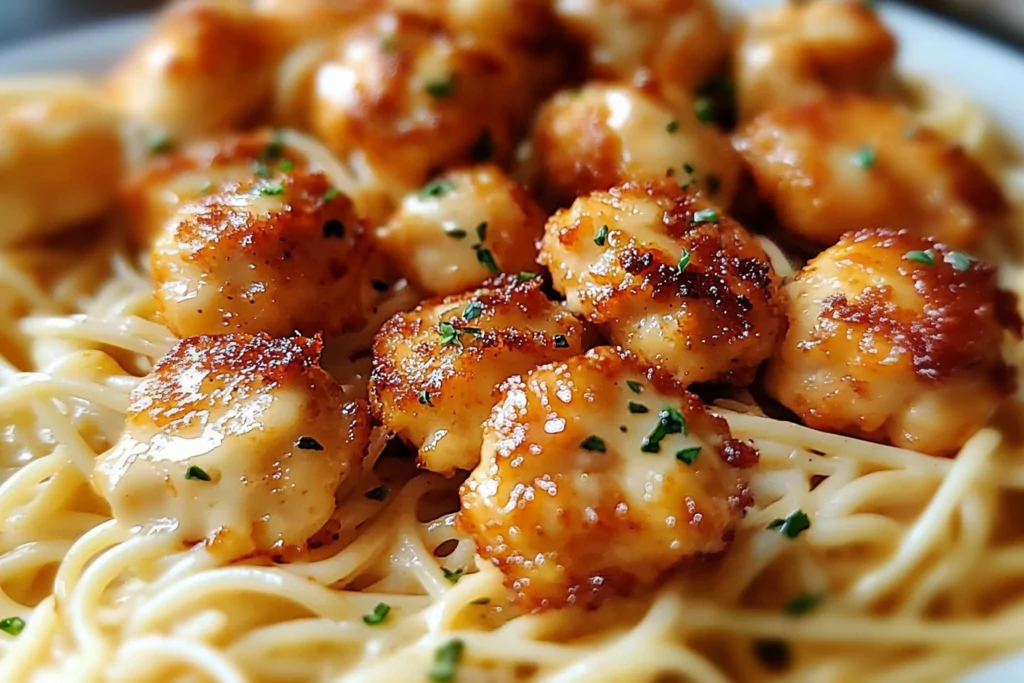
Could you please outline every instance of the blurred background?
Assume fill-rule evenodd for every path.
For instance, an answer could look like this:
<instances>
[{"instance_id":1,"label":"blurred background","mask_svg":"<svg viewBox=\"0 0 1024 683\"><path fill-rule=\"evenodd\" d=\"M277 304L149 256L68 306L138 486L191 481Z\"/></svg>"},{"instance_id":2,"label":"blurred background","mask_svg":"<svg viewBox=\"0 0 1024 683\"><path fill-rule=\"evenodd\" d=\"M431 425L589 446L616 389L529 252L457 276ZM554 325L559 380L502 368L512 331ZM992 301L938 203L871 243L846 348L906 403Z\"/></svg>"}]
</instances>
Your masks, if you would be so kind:
<instances>
[{"instance_id":1,"label":"blurred background","mask_svg":"<svg viewBox=\"0 0 1024 683\"><path fill-rule=\"evenodd\" d=\"M70 28L92 21L155 9L163 4L165 0L0 0L0 47L43 34ZM1024 50L1024 0L897 0L904 4L920 6L934 13L951 17Z\"/></svg>"}]
</instances>

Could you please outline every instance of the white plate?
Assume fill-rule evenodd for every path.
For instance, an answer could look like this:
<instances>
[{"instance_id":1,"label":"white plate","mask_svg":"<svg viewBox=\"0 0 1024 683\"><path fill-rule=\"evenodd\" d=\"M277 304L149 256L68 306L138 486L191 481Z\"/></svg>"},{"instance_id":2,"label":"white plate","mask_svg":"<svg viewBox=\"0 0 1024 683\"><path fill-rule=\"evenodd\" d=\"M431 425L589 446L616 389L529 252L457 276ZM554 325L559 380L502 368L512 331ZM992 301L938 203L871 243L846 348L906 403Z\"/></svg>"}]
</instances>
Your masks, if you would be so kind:
<instances>
[{"instance_id":1,"label":"white plate","mask_svg":"<svg viewBox=\"0 0 1024 683\"><path fill-rule=\"evenodd\" d=\"M930 81L963 93L982 105L1006 131L1024 148L1024 88L1019 87L1024 81L1024 57L980 35L909 8L883 5L880 10L887 24L898 36L900 45L899 66L902 72L926 77ZM25 43L0 52L0 75L35 73L72 72L99 75L106 71L144 35L151 19L144 16L107 22ZM959 683L1008 683L1024 681L1024 653L991 663L962 679ZM718 0L722 6L742 11L757 7L777 5L781 0Z\"/></svg>"}]
</instances>

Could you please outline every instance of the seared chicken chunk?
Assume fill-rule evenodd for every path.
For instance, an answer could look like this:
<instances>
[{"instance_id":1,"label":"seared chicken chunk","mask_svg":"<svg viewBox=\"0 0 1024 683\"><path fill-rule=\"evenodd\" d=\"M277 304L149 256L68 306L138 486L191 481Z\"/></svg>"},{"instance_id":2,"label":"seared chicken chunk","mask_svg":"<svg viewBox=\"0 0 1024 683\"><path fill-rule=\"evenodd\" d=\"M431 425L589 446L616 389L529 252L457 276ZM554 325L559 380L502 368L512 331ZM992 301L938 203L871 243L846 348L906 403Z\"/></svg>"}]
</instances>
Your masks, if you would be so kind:
<instances>
[{"instance_id":1,"label":"seared chicken chunk","mask_svg":"<svg viewBox=\"0 0 1024 683\"><path fill-rule=\"evenodd\" d=\"M735 145L751 168L760 196L772 206L785 229L818 244L831 245L847 231L878 227L904 228L958 248L971 244L1006 212L1006 203L998 184L960 148L945 141L937 134L916 124L911 116L889 103L850 96L825 99L812 104L773 110L758 117L739 132Z\"/></svg>"},{"instance_id":2,"label":"seared chicken chunk","mask_svg":"<svg viewBox=\"0 0 1024 683\"><path fill-rule=\"evenodd\" d=\"M340 332L358 328L365 320L365 307L373 292L364 274L369 253L363 227L348 198L333 188L322 174L294 172L278 180L257 179L227 187L222 191L183 206L158 240L150 258L162 320L179 336L236 332L265 332L277 337L293 333Z\"/></svg>"},{"instance_id":3,"label":"seared chicken chunk","mask_svg":"<svg viewBox=\"0 0 1024 683\"><path fill-rule=\"evenodd\" d=\"M360 468L370 433L365 403L347 403L339 385L319 367L320 339L226 335L183 339L134 390L124 435L113 449L98 459L93 477L95 485L110 504L116 519L126 526L174 527L185 541L204 541L228 547L239 555L277 552L290 547L301 547L328 520L335 507L335 492L342 480Z\"/></svg>"},{"instance_id":4,"label":"seared chicken chunk","mask_svg":"<svg viewBox=\"0 0 1024 683\"><path fill-rule=\"evenodd\" d=\"M860 0L818 0L804 3L781 3L777 8L753 13L738 34L734 61L736 65L736 93L740 119L745 121L760 113L776 107L806 103L831 93L878 94L891 82L897 46L895 39L872 8Z\"/></svg>"},{"instance_id":5,"label":"seared chicken chunk","mask_svg":"<svg viewBox=\"0 0 1024 683\"><path fill-rule=\"evenodd\" d=\"M740 467L756 464L758 452L747 444L732 439L725 421L707 412L702 402L665 374L642 366L629 353L606 347L508 379L501 387L501 396L485 425L481 461L461 488L460 525L474 536L479 554L500 568L519 605L536 610L571 605L591 605L612 594L654 583L662 574L688 559L724 551L749 501Z\"/></svg>"},{"instance_id":6,"label":"seared chicken chunk","mask_svg":"<svg viewBox=\"0 0 1024 683\"><path fill-rule=\"evenodd\" d=\"M381 328L374 341L370 399L374 415L389 429L419 451L420 465L434 472L449 473L456 468L471 469L480 457L481 425L494 403L493 388L512 374L524 372L541 364L584 352L590 337L584 323L542 293L540 277L525 280L508 274L478 291L424 303L411 312L396 315Z\"/></svg>"},{"instance_id":7,"label":"seared chicken chunk","mask_svg":"<svg viewBox=\"0 0 1024 683\"><path fill-rule=\"evenodd\" d=\"M0 81L0 214L3 228L0 232L0 248L29 238L45 236L60 229L95 218L114 202L123 162L118 116L89 84L76 80L32 78Z\"/></svg>"},{"instance_id":8,"label":"seared chicken chunk","mask_svg":"<svg viewBox=\"0 0 1024 683\"><path fill-rule=\"evenodd\" d=\"M631 183L579 198L570 209L559 211L548 221L539 261L550 268L555 288L566 296L566 306L599 325L611 340L637 354L646 363L665 369L685 383L719 380L737 383L750 382L758 365L770 355L785 323L777 276L769 259L755 238L734 220L696 196L666 182L656 183Z\"/></svg>"},{"instance_id":9,"label":"seared chicken chunk","mask_svg":"<svg viewBox=\"0 0 1024 683\"><path fill-rule=\"evenodd\" d=\"M789 307L789 330L767 369L766 386L768 392L813 428L852 435L938 455L953 453L986 422L1000 400L1013 386L1012 370L1003 362L1000 351L1003 332L1000 304L994 269L949 248L905 231L882 229L851 233L812 260L785 288Z\"/></svg>"},{"instance_id":10,"label":"seared chicken chunk","mask_svg":"<svg viewBox=\"0 0 1024 683\"><path fill-rule=\"evenodd\" d=\"M590 77L608 80L642 82L652 78L661 88L677 88L687 93L708 79L723 60L727 51L727 42L718 20L714 5L710 0L555 0L556 11L570 32L588 48Z\"/></svg>"},{"instance_id":11,"label":"seared chicken chunk","mask_svg":"<svg viewBox=\"0 0 1024 683\"><path fill-rule=\"evenodd\" d=\"M476 287L500 272L523 272L534 268L537 252L537 243L543 234L545 215L526 190L511 180L494 165L485 165L452 172L436 178L419 191L408 195L388 223L376 231L376 245L389 256L405 277L423 291L436 295L452 295Z\"/></svg>"},{"instance_id":12,"label":"seared chicken chunk","mask_svg":"<svg viewBox=\"0 0 1024 683\"><path fill-rule=\"evenodd\" d=\"M247 3L234 0L185 0L172 5L150 37L114 71L107 84L114 104L126 117L152 125L179 142L233 129L247 122L269 98L275 66L282 56L284 48L272 21L253 13Z\"/></svg>"},{"instance_id":13,"label":"seared chicken chunk","mask_svg":"<svg viewBox=\"0 0 1024 683\"><path fill-rule=\"evenodd\" d=\"M336 154L353 166L368 172L399 195L422 184L439 171L466 161L507 160L517 137L513 110L524 94L516 91L517 66L486 50L461 41L442 24L412 13L383 13L343 34L316 74L311 115L312 131Z\"/></svg>"},{"instance_id":14,"label":"seared chicken chunk","mask_svg":"<svg viewBox=\"0 0 1024 683\"><path fill-rule=\"evenodd\" d=\"M681 185L698 187L707 198L727 208L735 192L741 167L741 160L731 147L727 137L712 124L699 121L691 106L673 107L637 89L619 85L591 84L578 91L562 91L552 98L539 110L532 133L532 158L528 162L531 185L544 200L555 206L567 206L578 196L596 190L604 190L626 181L670 178Z\"/></svg>"}]
</instances>

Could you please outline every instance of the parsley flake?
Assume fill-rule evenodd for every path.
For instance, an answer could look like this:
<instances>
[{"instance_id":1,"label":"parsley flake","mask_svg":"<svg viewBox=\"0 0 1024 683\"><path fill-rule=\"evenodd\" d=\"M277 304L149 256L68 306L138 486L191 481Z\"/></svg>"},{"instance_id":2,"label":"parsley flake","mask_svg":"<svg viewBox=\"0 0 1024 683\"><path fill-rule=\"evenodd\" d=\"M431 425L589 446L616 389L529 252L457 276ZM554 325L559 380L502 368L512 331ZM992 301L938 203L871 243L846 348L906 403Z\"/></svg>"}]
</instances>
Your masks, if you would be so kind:
<instances>
[{"instance_id":1,"label":"parsley flake","mask_svg":"<svg viewBox=\"0 0 1024 683\"><path fill-rule=\"evenodd\" d=\"M640 394L643 390L642 383L632 380L627 380L626 383L629 388L635 393Z\"/></svg>"},{"instance_id":2,"label":"parsley flake","mask_svg":"<svg viewBox=\"0 0 1024 683\"><path fill-rule=\"evenodd\" d=\"M492 274L496 275L501 272L490 250L482 247L477 250L477 260L482 265Z\"/></svg>"},{"instance_id":3,"label":"parsley flake","mask_svg":"<svg viewBox=\"0 0 1024 683\"><path fill-rule=\"evenodd\" d=\"M459 338L459 330L450 323L441 321L437 324L437 328L440 335L440 343L443 345L449 345L449 344L461 346L461 341Z\"/></svg>"},{"instance_id":4,"label":"parsley flake","mask_svg":"<svg viewBox=\"0 0 1024 683\"><path fill-rule=\"evenodd\" d=\"M603 225L599 230L594 239L594 243L599 246L605 246L607 237L609 230L608 225Z\"/></svg>"},{"instance_id":5,"label":"parsley flake","mask_svg":"<svg viewBox=\"0 0 1024 683\"><path fill-rule=\"evenodd\" d=\"M683 248L681 256L677 264L678 271L685 271L689 265L691 260L691 255L689 251L685 248Z\"/></svg>"},{"instance_id":6,"label":"parsley flake","mask_svg":"<svg viewBox=\"0 0 1024 683\"><path fill-rule=\"evenodd\" d=\"M438 80L428 82L425 88L426 92L432 97L439 99L448 98L454 94L456 82L456 74L450 74Z\"/></svg>"},{"instance_id":7,"label":"parsley flake","mask_svg":"<svg viewBox=\"0 0 1024 683\"><path fill-rule=\"evenodd\" d=\"M796 616L801 616L809 613L818 607L825 597L823 593L801 593L787 602L783 607L783 611L788 614Z\"/></svg>"},{"instance_id":8,"label":"parsley flake","mask_svg":"<svg viewBox=\"0 0 1024 683\"><path fill-rule=\"evenodd\" d=\"M491 601L491 597L481 597L471 601L471 604L478 605L488 605Z\"/></svg>"},{"instance_id":9,"label":"parsley flake","mask_svg":"<svg viewBox=\"0 0 1024 683\"><path fill-rule=\"evenodd\" d=\"M211 481L211 477L206 471L199 467L191 464L186 470L185 475L185 480L198 480L207 482Z\"/></svg>"},{"instance_id":10,"label":"parsley flake","mask_svg":"<svg viewBox=\"0 0 1024 683\"><path fill-rule=\"evenodd\" d=\"M688 174L693 174L695 169L694 168L691 164L687 163L686 162L683 166L683 170Z\"/></svg>"},{"instance_id":11,"label":"parsley flake","mask_svg":"<svg viewBox=\"0 0 1024 683\"><path fill-rule=\"evenodd\" d=\"M877 157L873 148L869 146L864 146L855 152L851 158L851 162L858 167L864 170L871 168L877 162Z\"/></svg>"},{"instance_id":12,"label":"parsley flake","mask_svg":"<svg viewBox=\"0 0 1024 683\"><path fill-rule=\"evenodd\" d=\"M703 123L709 123L713 121L715 117L714 105L710 98L706 97L698 97L695 101L694 105L695 109L695 113L698 120Z\"/></svg>"},{"instance_id":13,"label":"parsley flake","mask_svg":"<svg viewBox=\"0 0 1024 683\"><path fill-rule=\"evenodd\" d=\"M376 605L372 613L364 615L362 618L365 624L372 626L383 623L392 608L388 604L381 602Z\"/></svg>"},{"instance_id":14,"label":"parsley flake","mask_svg":"<svg viewBox=\"0 0 1024 683\"><path fill-rule=\"evenodd\" d=\"M16 616L0 619L0 630L10 635L15 636L19 635L24 629L26 625L25 621L21 618Z\"/></svg>"},{"instance_id":15,"label":"parsley flake","mask_svg":"<svg viewBox=\"0 0 1024 683\"><path fill-rule=\"evenodd\" d=\"M364 495L366 498L377 501L382 501L386 498L390 491L389 487L382 485L367 491Z\"/></svg>"},{"instance_id":16,"label":"parsley flake","mask_svg":"<svg viewBox=\"0 0 1024 683\"><path fill-rule=\"evenodd\" d=\"M284 159L278 164L281 170L286 173L290 172L294 170L295 166L294 162L289 159Z\"/></svg>"},{"instance_id":17,"label":"parsley flake","mask_svg":"<svg viewBox=\"0 0 1024 683\"><path fill-rule=\"evenodd\" d=\"M429 390L422 390L419 392L418 399L419 403L431 407L435 407L431 400Z\"/></svg>"},{"instance_id":18,"label":"parsley flake","mask_svg":"<svg viewBox=\"0 0 1024 683\"><path fill-rule=\"evenodd\" d=\"M450 570L444 567L442 567L443 574L445 579L452 583L456 583L465 575L466 571L464 567L454 570Z\"/></svg>"},{"instance_id":19,"label":"parsley flake","mask_svg":"<svg viewBox=\"0 0 1024 683\"><path fill-rule=\"evenodd\" d=\"M718 224L720 219L718 212L714 209L705 209L694 212L691 224L693 226L697 226L705 223L714 224Z\"/></svg>"},{"instance_id":20,"label":"parsley flake","mask_svg":"<svg viewBox=\"0 0 1024 683\"><path fill-rule=\"evenodd\" d=\"M628 409L630 413L635 414L643 414L649 412L649 408L646 406L637 402L631 401L628 404Z\"/></svg>"},{"instance_id":21,"label":"parsley flake","mask_svg":"<svg viewBox=\"0 0 1024 683\"><path fill-rule=\"evenodd\" d=\"M150 142L148 147L151 154L156 155L164 154L169 152L174 148L174 144L173 140L167 132L161 132L154 136Z\"/></svg>"},{"instance_id":22,"label":"parsley flake","mask_svg":"<svg viewBox=\"0 0 1024 683\"><path fill-rule=\"evenodd\" d=\"M767 525L767 529L772 530L777 530L783 535L791 539L795 539L804 531L811 527L811 522L807 514L799 508L785 519L776 519Z\"/></svg>"},{"instance_id":23,"label":"parsley flake","mask_svg":"<svg viewBox=\"0 0 1024 683\"><path fill-rule=\"evenodd\" d=\"M930 267L936 265L935 256L933 251L931 249L923 251L917 250L909 251L904 255L904 259L916 262Z\"/></svg>"},{"instance_id":24,"label":"parsley flake","mask_svg":"<svg viewBox=\"0 0 1024 683\"><path fill-rule=\"evenodd\" d=\"M462 317L467 321L473 320L478 318L482 315L483 309L483 304L478 301L471 301L462 312Z\"/></svg>"},{"instance_id":25,"label":"parsley flake","mask_svg":"<svg viewBox=\"0 0 1024 683\"><path fill-rule=\"evenodd\" d=\"M677 132L679 128L679 122L676 120L672 120L667 124L665 128L666 132L672 134Z\"/></svg>"},{"instance_id":26,"label":"parsley flake","mask_svg":"<svg viewBox=\"0 0 1024 683\"><path fill-rule=\"evenodd\" d=\"M659 453L661 449L661 443L665 437L671 434L681 434L686 435L687 431L686 421L682 414L677 408L667 407L659 413L659 422L648 436L643 439L641 447L641 452L652 453Z\"/></svg>"},{"instance_id":27,"label":"parsley flake","mask_svg":"<svg viewBox=\"0 0 1024 683\"><path fill-rule=\"evenodd\" d=\"M553 336L554 343L555 348L569 348L569 343L565 335L561 334L557 334Z\"/></svg>"},{"instance_id":28,"label":"parsley flake","mask_svg":"<svg viewBox=\"0 0 1024 683\"><path fill-rule=\"evenodd\" d=\"M597 452L606 453L606 445L603 439L595 435L591 435L585 439L580 443L580 447L588 451Z\"/></svg>"},{"instance_id":29,"label":"parsley flake","mask_svg":"<svg viewBox=\"0 0 1024 683\"><path fill-rule=\"evenodd\" d=\"M325 191L322 197L324 201L331 201L335 199L341 195L341 191L337 188L331 187Z\"/></svg>"},{"instance_id":30,"label":"parsley flake","mask_svg":"<svg viewBox=\"0 0 1024 683\"><path fill-rule=\"evenodd\" d=\"M433 665L429 673L429 680L433 683L454 683L455 679L464 651L465 644L461 639L455 638L435 649Z\"/></svg>"},{"instance_id":31,"label":"parsley flake","mask_svg":"<svg viewBox=\"0 0 1024 683\"><path fill-rule=\"evenodd\" d=\"M276 196L284 194L284 189L283 184L277 183L275 184L263 185L258 188L258 194L266 196Z\"/></svg>"},{"instance_id":32,"label":"parsley flake","mask_svg":"<svg viewBox=\"0 0 1024 683\"><path fill-rule=\"evenodd\" d=\"M701 451L701 446L687 448L676 451L676 459L688 465L692 465L699 455Z\"/></svg>"},{"instance_id":33,"label":"parsley flake","mask_svg":"<svg viewBox=\"0 0 1024 683\"><path fill-rule=\"evenodd\" d=\"M965 272L970 268L972 259L967 255L961 252L952 251L945 254L944 258L945 262L951 264L954 270L958 272Z\"/></svg>"},{"instance_id":34,"label":"parsley flake","mask_svg":"<svg viewBox=\"0 0 1024 683\"><path fill-rule=\"evenodd\" d=\"M486 239L488 223L484 221L477 226L475 230L478 237L479 242L483 243Z\"/></svg>"},{"instance_id":35,"label":"parsley flake","mask_svg":"<svg viewBox=\"0 0 1024 683\"><path fill-rule=\"evenodd\" d=\"M309 436L301 436L296 443L296 447L302 450L324 451L324 447L314 438Z\"/></svg>"},{"instance_id":36,"label":"parsley flake","mask_svg":"<svg viewBox=\"0 0 1024 683\"><path fill-rule=\"evenodd\" d=\"M537 273L525 271L521 271L516 277L517 283L521 283L538 277Z\"/></svg>"},{"instance_id":37,"label":"parsley flake","mask_svg":"<svg viewBox=\"0 0 1024 683\"><path fill-rule=\"evenodd\" d=\"M419 192L419 196L424 198L429 197L438 198L453 190L454 186L451 181L444 179L436 179L428 182Z\"/></svg>"}]
</instances>

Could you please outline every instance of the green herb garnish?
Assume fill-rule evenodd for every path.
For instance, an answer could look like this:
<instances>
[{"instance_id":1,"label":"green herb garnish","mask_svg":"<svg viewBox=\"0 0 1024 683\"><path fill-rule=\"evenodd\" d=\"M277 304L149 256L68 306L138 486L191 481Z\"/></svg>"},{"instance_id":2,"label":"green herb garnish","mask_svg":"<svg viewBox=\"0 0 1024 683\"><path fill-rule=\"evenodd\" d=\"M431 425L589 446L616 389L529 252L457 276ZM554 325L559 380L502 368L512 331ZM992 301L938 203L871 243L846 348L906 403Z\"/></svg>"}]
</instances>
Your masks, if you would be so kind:
<instances>
[{"instance_id":1,"label":"green herb garnish","mask_svg":"<svg viewBox=\"0 0 1024 683\"><path fill-rule=\"evenodd\" d=\"M904 259L916 262L930 267L935 265L935 253L930 249L925 251L916 250L907 252L904 256Z\"/></svg>"},{"instance_id":2,"label":"green herb garnish","mask_svg":"<svg viewBox=\"0 0 1024 683\"><path fill-rule=\"evenodd\" d=\"M429 673L429 680L433 683L454 683L455 679L464 651L464 641L455 638L435 649L433 665Z\"/></svg>"},{"instance_id":3,"label":"green herb garnish","mask_svg":"<svg viewBox=\"0 0 1024 683\"><path fill-rule=\"evenodd\" d=\"M420 404L425 405L431 407L435 407L431 400L430 394L428 390L421 390L418 395L418 400Z\"/></svg>"},{"instance_id":4,"label":"green herb garnish","mask_svg":"<svg viewBox=\"0 0 1024 683\"><path fill-rule=\"evenodd\" d=\"M635 414L643 414L649 412L649 408L642 404L632 401L628 402L628 409L630 413Z\"/></svg>"},{"instance_id":5,"label":"green herb garnish","mask_svg":"<svg viewBox=\"0 0 1024 683\"><path fill-rule=\"evenodd\" d=\"M362 617L365 624L373 626L381 624L385 619L391 610L390 606L382 602L377 604L372 613L367 614Z\"/></svg>"},{"instance_id":6,"label":"green herb garnish","mask_svg":"<svg viewBox=\"0 0 1024 683\"><path fill-rule=\"evenodd\" d=\"M797 538L799 534L811 527L811 522L807 514L803 511L799 509L784 519L776 519L767 525L767 529L772 530L777 530L785 536L791 539Z\"/></svg>"},{"instance_id":7,"label":"green herb garnish","mask_svg":"<svg viewBox=\"0 0 1024 683\"><path fill-rule=\"evenodd\" d=\"M452 583L456 583L466 574L466 568L459 568L455 570L450 570L444 567L442 567L444 578Z\"/></svg>"},{"instance_id":8,"label":"green herb garnish","mask_svg":"<svg viewBox=\"0 0 1024 683\"><path fill-rule=\"evenodd\" d=\"M677 267L680 272L685 271L689 265L691 260L691 255L689 251L685 248L683 248L681 257L677 263Z\"/></svg>"},{"instance_id":9,"label":"green herb garnish","mask_svg":"<svg viewBox=\"0 0 1024 683\"><path fill-rule=\"evenodd\" d=\"M853 164L862 169L866 170L872 167L877 162L877 157L873 148L869 146L864 146L858 150L852 155L851 160Z\"/></svg>"},{"instance_id":10,"label":"green herb garnish","mask_svg":"<svg viewBox=\"0 0 1024 683\"><path fill-rule=\"evenodd\" d=\"M714 209L705 209L694 212L691 224L693 226L697 226L705 223L718 224L720 219L718 212Z\"/></svg>"},{"instance_id":11,"label":"green herb garnish","mask_svg":"<svg viewBox=\"0 0 1024 683\"><path fill-rule=\"evenodd\" d=\"M665 437L671 434L686 434L686 422L681 412L673 407L667 407L659 413L659 422L648 436L642 440L641 451L648 453L658 453L661 449L661 443Z\"/></svg>"},{"instance_id":12,"label":"green herb garnish","mask_svg":"<svg viewBox=\"0 0 1024 683\"><path fill-rule=\"evenodd\" d=\"M676 451L676 459L683 462L688 465L691 465L697 458L701 451L701 447L699 446L687 448Z\"/></svg>"},{"instance_id":13,"label":"green herb garnish","mask_svg":"<svg viewBox=\"0 0 1024 683\"><path fill-rule=\"evenodd\" d=\"M439 99L448 98L454 94L456 83L456 75L453 73L434 81L428 82L425 88L426 92L432 97Z\"/></svg>"},{"instance_id":14,"label":"green herb garnish","mask_svg":"<svg viewBox=\"0 0 1024 683\"><path fill-rule=\"evenodd\" d=\"M296 442L296 447L302 450L324 451L324 447L314 438L309 436L301 436Z\"/></svg>"},{"instance_id":15,"label":"green herb garnish","mask_svg":"<svg viewBox=\"0 0 1024 683\"><path fill-rule=\"evenodd\" d=\"M462 316L466 321L473 320L480 317L483 311L483 304L478 301L471 301L465 308L462 313Z\"/></svg>"},{"instance_id":16,"label":"green herb garnish","mask_svg":"<svg viewBox=\"0 0 1024 683\"><path fill-rule=\"evenodd\" d=\"M952 251L945 254L944 259L947 263L951 264L954 270L958 272L965 272L970 268L972 259L967 255L961 252Z\"/></svg>"},{"instance_id":17,"label":"green herb garnish","mask_svg":"<svg viewBox=\"0 0 1024 683\"><path fill-rule=\"evenodd\" d=\"M672 120L666 125L665 129L668 133L672 134L677 132L679 127L679 122L676 120Z\"/></svg>"},{"instance_id":18,"label":"green herb garnish","mask_svg":"<svg viewBox=\"0 0 1024 683\"><path fill-rule=\"evenodd\" d=\"M603 439L595 435L589 436L581 442L580 447L588 451L597 452L606 453L606 445Z\"/></svg>"},{"instance_id":19,"label":"green herb garnish","mask_svg":"<svg viewBox=\"0 0 1024 683\"><path fill-rule=\"evenodd\" d=\"M561 334L557 334L553 336L554 344L555 348L569 348L569 343L565 335Z\"/></svg>"},{"instance_id":20,"label":"green herb garnish","mask_svg":"<svg viewBox=\"0 0 1024 683\"><path fill-rule=\"evenodd\" d=\"M25 621L21 618L16 616L0 619L0 630L10 635L15 636L19 635L24 629L26 625Z\"/></svg>"},{"instance_id":21,"label":"green herb garnish","mask_svg":"<svg viewBox=\"0 0 1024 683\"><path fill-rule=\"evenodd\" d=\"M437 198L442 196L448 192L454 189L453 183L446 179L435 179L430 181L420 190L419 195L422 197L432 197Z\"/></svg>"},{"instance_id":22,"label":"green herb garnish","mask_svg":"<svg viewBox=\"0 0 1024 683\"><path fill-rule=\"evenodd\" d=\"M803 593L798 595L786 603L783 607L783 611L788 614L796 616L802 616L812 611L818 607L825 597L823 593L818 593L814 594L808 593Z\"/></svg>"},{"instance_id":23,"label":"green herb garnish","mask_svg":"<svg viewBox=\"0 0 1024 683\"><path fill-rule=\"evenodd\" d=\"M190 480L198 480L207 482L211 481L211 477L206 471L199 467L191 464L186 470L185 475L185 479Z\"/></svg>"},{"instance_id":24,"label":"green herb garnish","mask_svg":"<svg viewBox=\"0 0 1024 683\"><path fill-rule=\"evenodd\" d=\"M638 394L642 392L643 388L641 383L633 380L627 380L626 383L627 385L633 392Z\"/></svg>"},{"instance_id":25,"label":"green herb garnish","mask_svg":"<svg viewBox=\"0 0 1024 683\"><path fill-rule=\"evenodd\" d=\"M594 243L599 246L605 246L609 229L607 225L603 225L599 230L594 239Z\"/></svg>"},{"instance_id":26,"label":"green herb garnish","mask_svg":"<svg viewBox=\"0 0 1024 683\"><path fill-rule=\"evenodd\" d=\"M496 275L501 272L490 250L483 247L477 248L477 260L482 265L492 274Z\"/></svg>"}]
</instances>

